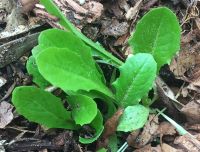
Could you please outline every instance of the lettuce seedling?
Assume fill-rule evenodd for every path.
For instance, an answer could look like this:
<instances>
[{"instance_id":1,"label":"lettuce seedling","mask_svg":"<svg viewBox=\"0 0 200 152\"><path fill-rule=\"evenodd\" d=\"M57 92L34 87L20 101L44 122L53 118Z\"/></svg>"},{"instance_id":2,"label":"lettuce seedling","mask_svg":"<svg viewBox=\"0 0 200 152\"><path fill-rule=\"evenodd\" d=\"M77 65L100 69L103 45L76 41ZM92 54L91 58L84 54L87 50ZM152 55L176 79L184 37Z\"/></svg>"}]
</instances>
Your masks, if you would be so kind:
<instances>
[{"instance_id":1,"label":"lettuce seedling","mask_svg":"<svg viewBox=\"0 0 200 152\"><path fill-rule=\"evenodd\" d=\"M27 62L27 70L33 77L33 81L39 87L29 86L16 87L13 92L12 101L18 112L29 120L46 126L49 128L60 128L76 130L81 129L83 125L88 125L95 130L93 137L87 138L79 137L80 142L86 144L93 142L98 139L104 129L103 122L103 118L111 117L118 108L124 108L124 112L120 118L117 130L127 132L143 127L148 117L150 109L149 106L142 105L140 102L148 93L152 88L156 75L162 65L169 63L174 54L180 49L180 27L177 18L170 9L164 7L153 9L144 16L137 24L135 32L130 38L129 43L133 49L134 55L130 55L124 63L109 53L100 45L91 41L76 29L63 15L51 0L41 0L41 3L44 4L47 10L60 18L60 24L68 30L50 29L42 32L39 37L38 44L32 51L32 55ZM110 64L119 69L120 75L112 84L112 89L107 87L105 79L102 71L94 59L97 55L103 62ZM52 85L62 90L65 95L69 106L68 110L64 108L59 95L57 97L51 93L45 91L44 87ZM108 110L108 114L101 113L102 109L97 106L95 98L99 98L106 103Z\"/></svg>"}]
</instances>

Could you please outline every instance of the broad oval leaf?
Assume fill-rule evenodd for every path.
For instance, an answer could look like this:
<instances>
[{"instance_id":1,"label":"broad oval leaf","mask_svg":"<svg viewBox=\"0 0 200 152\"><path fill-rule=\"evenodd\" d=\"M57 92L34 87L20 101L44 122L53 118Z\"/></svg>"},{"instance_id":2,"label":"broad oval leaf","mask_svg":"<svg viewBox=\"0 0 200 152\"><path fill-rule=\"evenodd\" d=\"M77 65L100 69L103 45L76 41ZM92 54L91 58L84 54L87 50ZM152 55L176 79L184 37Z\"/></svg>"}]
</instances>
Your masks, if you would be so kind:
<instances>
[{"instance_id":1,"label":"broad oval leaf","mask_svg":"<svg viewBox=\"0 0 200 152\"><path fill-rule=\"evenodd\" d=\"M88 45L92 47L92 53L103 59L106 63L111 63L111 64L116 66L117 67L123 63L123 62L118 59L108 52L101 46L99 44L95 43L89 39L83 34L79 31L73 25L65 16L59 9L52 0L40 0L40 4L41 2L45 7L46 10L53 15L59 18L59 23L68 30L73 33L79 38L83 41Z\"/></svg>"},{"instance_id":2,"label":"broad oval leaf","mask_svg":"<svg viewBox=\"0 0 200 152\"><path fill-rule=\"evenodd\" d=\"M139 103L139 102L143 96L147 94L150 89L151 89L156 76L157 65L151 54L143 53L139 53L134 56L132 56L128 57L125 63L120 67L119 68L120 72L120 76L119 77L113 84L116 90L116 98L118 102L119 105L123 107L131 106Z\"/></svg>"},{"instance_id":3,"label":"broad oval leaf","mask_svg":"<svg viewBox=\"0 0 200 152\"><path fill-rule=\"evenodd\" d=\"M101 101L102 102L103 102L101 106L105 107L104 108L104 112L105 112L103 116L104 119L106 120L111 117L112 117L114 113L115 113L117 109L116 110L116 105L114 103L117 101L113 98L107 97L107 96L97 91L93 90L89 92L87 92L82 90L77 92L79 94L85 95L93 99L93 100L96 99L100 99Z\"/></svg>"},{"instance_id":4,"label":"broad oval leaf","mask_svg":"<svg viewBox=\"0 0 200 152\"><path fill-rule=\"evenodd\" d=\"M97 140L100 136L103 131L104 128L103 123L103 118L101 112L98 110L97 114L95 118L91 123L90 125L94 130L95 128L95 133L93 137L89 138L87 138L79 137L79 141L84 144L88 144L93 142Z\"/></svg>"},{"instance_id":5,"label":"broad oval leaf","mask_svg":"<svg viewBox=\"0 0 200 152\"><path fill-rule=\"evenodd\" d=\"M32 81L38 85L39 87L44 89L45 88L51 85L50 84L50 83L43 78L43 76L39 73L35 60L36 59L32 56L30 56L26 64L26 68L30 76L31 74L32 78Z\"/></svg>"},{"instance_id":6,"label":"broad oval leaf","mask_svg":"<svg viewBox=\"0 0 200 152\"><path fill-rule=\"evenodd\" d=\"M36 59L39 54L40 53L46 49L51 47L62 48L66 48L71 51L76 52L76 53L81 55L83 59L87 62L88 58L90 61L92 57L91 52L92 52L90 47L87 46L80 38L69 32L63 30L57 29L49 29L44 31L39 35L39 45L33 48L32 51L33 56L34 56ZM102 72L98 65L96 63L96 66L100 72ZM105 81L104 75L102 73L102 81ZM56 34L56 39L55 37Z\"/></svg>"},{"instance_id":7,"label":"broad oval leaf","mask_svg":"<svg viewBox=\"0 0 200 152\"><path fill-rule=\"evenodd\" d=\"M38 88L30 86L25 86L21 87L17 87L13 92L12 97L12 101L18 113L22 115L30 121L36 122L40 124L44 125L49 128L57 128L74 129L72 130L77 129L77 127L71 117L71 112L66 111L60 99L50 93Z\"/></svg>"},{"instance_id":8,"label":"broad oval leaf","mask_svg":"<svg viewBox=\"0 0 200 152\"><path fill-rule=\"evenodd\" d=\"M111 92L105 85L102 81L101 76L95 65L95 63L91 56L86 57L86 56L78 54L69 50L66 48L63 49L59 48L48 48L41 52L36 59L36 62L38 66L39 71L45 79L49 81L53 85L62 89L66 92L71 91L86 90L84 91L96 90L103 93L109 97L113 97L113 94Z\"/></svg>"},{"instance_id":9,"label":"broad oval leaf","mask_svg":"<svg viewBox=\"0 0 200 152\"><path fill-rule=\"evenodd\" d=\"M127 107L124 111L124 112L121 117L119 121L119 124L117 128L117 131L129 132L130 131L136 130L143 127L147 120L149 113L149 108L147 108L139 104L138 105L130 106Z\"/></svg>"},{"instance_id":10,"label":"broad oval leaf","mask_svg":"<svg viewBox=\"0 0 200 152\"><path fill-rule=\"evenodd\" d=\"M73 95L68 97L67 96L67 100L70 105L72 109L72 116L76 123L82 126L82 125L91 123L94 118L96 117L97 113L97 106L94 100L91 98L84 95Z\"/></svg>"},{"instance_id":11,"label":"broad oval leaf","mask_svg":"<svg viewBox=\"0 0 200 152\"><path fill-rule=\"evenodd\" d=\"M50 29L43 31L39 36L39 37L38 41L39 45L33 48L32 53L35 58L37 58L37 55L46 49L50 47L63 48L67 48L72 51L75 52L79 53L80 54L84 56L82 57L88 57L88 54L89 56L91 52L91 48L86 45L85 44L82 40L73 34L69 32L63 30L57 29Z\"/></svg>"},{"instance_id":12,"label":"broad oval leaf","mask_svg":"<svg viewBox=\"0 0 200 152\"><path fill-rule=\"evenodd\" d=\"M158 69L163 65L170 62L171 59L176 52L180 50L180 41L181 31L178 20L177 19L175 14L169 9L164 7L159 7L161 8L157 8L153 9L146 14L137 24L135 32L131 38L130 37L129 43L133 49L134 53L151 53L155 59L158 65Z\"/></svg>"}]
</instances>

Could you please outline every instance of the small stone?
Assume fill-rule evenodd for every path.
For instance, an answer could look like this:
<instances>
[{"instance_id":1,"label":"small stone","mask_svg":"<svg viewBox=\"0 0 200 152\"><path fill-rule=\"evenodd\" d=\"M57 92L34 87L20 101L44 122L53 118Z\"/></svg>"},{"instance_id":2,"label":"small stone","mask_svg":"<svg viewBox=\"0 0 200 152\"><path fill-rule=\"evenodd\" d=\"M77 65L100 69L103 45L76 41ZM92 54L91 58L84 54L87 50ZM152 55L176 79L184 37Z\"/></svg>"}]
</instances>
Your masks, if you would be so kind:
<instances>
[{"instance_id":1,"label":"small stone","mask_svg":"<svg viewBox=\"0 0 200 152\"><path fill-rule=\"evenodd\" d=\"M6 84L7 80L2 77L0 77L0 87L1 87Z\"/></svg>"}]
</instances>

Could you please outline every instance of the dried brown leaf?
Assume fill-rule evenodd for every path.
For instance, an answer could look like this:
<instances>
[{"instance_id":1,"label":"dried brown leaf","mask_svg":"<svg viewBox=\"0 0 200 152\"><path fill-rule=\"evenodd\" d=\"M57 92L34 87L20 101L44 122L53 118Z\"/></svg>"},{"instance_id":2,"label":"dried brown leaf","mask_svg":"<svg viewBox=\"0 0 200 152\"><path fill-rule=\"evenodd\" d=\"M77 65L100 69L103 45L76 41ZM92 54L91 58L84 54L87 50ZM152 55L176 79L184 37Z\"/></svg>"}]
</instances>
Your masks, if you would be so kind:
<instances>
[{"instance_id":1,"label":"dried brown leaf","mask_svg":"<svg viewBox=\"0 0 200 152\"><path fill-rule=\"evenodd\" d=\"M174 93L160 77L157 77L156 81L157 91L158 96L160 100L165 107L167 107L167 112L175 118L175 119L179 118L179 110L185 105L183 105L178 101L177 100L174 94ZM172 100L169 100L170 99Z\"/></svg>"},{"instance_id":2,"label":"dried brown leaf","mask_svg":"<svg viewBox=\"0 0 200 152\"><path fill-rule=\"evenodd\" d=\"M161 123L160 124L158 130L158 134L165 135L172 135L176 134L176 131L174 126L172 125L170 124L172 123L167 122L163 122Z\"/></svg>"},{"instance_id":3,"label":"dried brown leaf","mask_svg":"<svg viewBox=\"0 0 200 152\"><path fill-rule=\"evenodd\" d=\"M165 143L164 142L161 146L162 152L183 152L183 150L179 149L177 149Z\"/></svg>"},{"instance_id":4,"label":"dried brown leaf","mask_svg":"<svg viewBox=\"0 0 200 152\"><path fill-rule=\"evenodd\" d=\"M193 124L195 124L200 123L200 104L196 103L198 102L192 101L190 102L184 106L181 110L181 112L185 115L188 122L188 123Z\"/></svg>"},{"instance_id":5,"label":"dried brown leaf","mask_svg":"<svg viewBox=\"0 0 200 152\"><path fill-rule=\"evenodd\" d=\"M115 133L117 128L118 122L118 121L120 117L123 113L123 109L119 109L112 117L107 120L104 126L105 127L102 137L104 139L108 138Z\"/></svg>"},{"instance_id":6,"label":"dried brown leaf","mask_svg":"<svg viewBox=\"0 0 200 152\"><path fill-rule=\"evenodd\" d=\"M142 147L147 144L151 142L154 138L156 136L156 132L159 127L158 122L158 116L152 115L151 116L150 114L149 119L145 125L143 130L141 134L138 137L136 141L135 139L135 143L134 141L131 146L134 147L138 148Z\"/></svg>"},{"instance_id":7,"label":"dried brown leaf","mask_svg":"<svg viewBox=\"0 0 200 152\"><path fill-rule=\"evenodd\" d=\"M132 146L133 145L134 147L135 143L135 142L140 132L139 128L138 130L136 130L130 133L128 137L127 138L127 142L129 146Z\"/></svg>"},{"instance_id":8,"label":"dried brown leaf","mask_svg":"<svg viewBox=\"0 0 200 152\"><path fill-rule=\"evenodd\" d=\"M178 79L181 79L192 84L196 86L200 86L200 46L200 42L197 42L197 40L200 34L198 30L194 30L187 34L188 35L183 36L181 46L181 51L180 51L178 56L174 59L172 61L170 65L170 69Z\"/></svg>"},{"instance_id":9,"label":"dried brown leaf","mask_svg":"<svg viewBox=\"0 0 200 152\"><path fill-rule=\"evenodd\" d=\"M109 141L109 137L111 137L116 131L118 123L118 121L120 117L123 113L123 110L125 109L118 109L117 113L116 111L115 113L112 117L107 120L104 125L104 131L100 140L98 140L97 145L97 149L103 148L104 146L104 148L108 147Z\"/></svg>"},{"instance_id":10,"label":"dried brown leaf","mask_svg":"<svg viewBox=\"0 0 200 152\"><path fill-rule=\"evenodd\" d=\"M193 136L189 134L185 134L184 136L180 136L175 139L174 144L176 144L180 147L185 151L196 152L200 151L200 141L199 141Z\"/></svg>"}]
</instances>

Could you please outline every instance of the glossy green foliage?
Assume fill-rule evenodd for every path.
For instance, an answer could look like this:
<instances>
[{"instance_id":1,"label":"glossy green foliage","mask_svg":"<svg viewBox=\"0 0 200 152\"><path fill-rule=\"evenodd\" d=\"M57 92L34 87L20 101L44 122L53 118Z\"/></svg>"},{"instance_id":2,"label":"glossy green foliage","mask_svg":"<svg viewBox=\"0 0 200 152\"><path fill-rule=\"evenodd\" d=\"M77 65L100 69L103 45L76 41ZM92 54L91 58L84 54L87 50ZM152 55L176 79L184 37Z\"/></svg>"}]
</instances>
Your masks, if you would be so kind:
<instances>
[{"instance_id":1,"label":"glossy green foliage","mask_svg":"<svg viewBox=\"0 0 200 152\"><path fill-rule=\"evenodd\" d=\"M72 95L67 98L68 104L69 102L71 109L72 107L72 116L76 123L82 126L82 125L91 123L94 118L96 117L97 113L97 106L94 100L91 98L84 95Z\"/></svg>"},{"instance_id":2,"label":"glossy green foliage","mask_svg":"<svg viewBox=\"0 0 200 152\"><path fill-rule=\"evenodd\" d=\"M147 120L149 113L149 108L147 108L139 104L132 106L128 106L124 111L124 112L120 118L118 127L117 128L118 131L122 131L127 132L136 130L143 127Z\"/></svg>"},{"instance_id":3,"label":"glossy green foliage","mask_svg":"<svg viewBox=\"0 0 200 152\"><path fill-rule=\"evenodd\" d=\"M27 118L28 120L42 124L49 128L58 128L73 129L73 130L77 128L74 121L72 120L71 116L71 112L66 111L60 99L50 93L38 88L30 86L24 86L22 87L17 87L13 92L12 97L12 101L14 105L16 108L17 112Z\"/></svg>"},{"instance_id":4,"label":"glossy green foliage","mask_svg":"<svg viewBox=\"0 0 200 152\"><path fill-rule=\"evenodd\" d=\"M143 96L147 94L150 89L151 89L156 76L157 65L151 54L144 53L140 53L133 56L129 56L124 64L120 67L119 68L120 72L120 76L119 77L113 84L116 90L116 98L119 105L125 107L134 105L139 103Z\"/></svg>"},{"instance_id":5,"label":"glossy green foliage","mask_svg":"<svg viewBox=\"0 0 200 152\"><path fill-rule=\"evenodd\" d=\"M81 55L66 48L62 49L56 48L48 48L41 52L36 59L36 62L38 66L39 71L43 76L48 81L55 86L60 88L67 92L68 91L74 91L83 90L87 91L94 90L101 92L110 97L114 96L113 95L110 90L106 87L101 78L102 76L97 69L94 61L88 52L84 51L86 53Z\"/></svg>"},{"instance_id":6,"label":"glossy green foliage","mask_svg":"<svg viewBox=\"0 0 200 152\"><path fill-rule=\"evenodd\" d=\"M103 119L102 115L100 111L99 110L94 120L92 121L90 125L95 131L95 133L93 137L89 138L87 138L79 137L79 141L84 144L88 144L93 142L97 140L103 131L104 128L103 123Z\"/></svg>"},{"instance_id":7,"label":"glossy green foliage","mask_svg":"<svg viewBox=\"0 0 200 152\"><path fill-rule=\"evenodd\" d=\"M91 53L91 48L86 45L85 44L81 39L77 37L73 34L69 32L58 29L50 29L43 31L40 35L38 41L39 45L32 50L32 53L34 57L37 57L38 54L43 51L47 48L52 47L63 48L67 48L72 51L82 54L82 53L89 52Z\"/></svg>"},{"instance_id":8,"label":"glossy green foliage","mask_svg":"<svg viewBox=\"0 0 200 152\"><path fill-rule=\"evenodd\" d=\"M129 42L134 51L134 55L129 56L125 63L123 63L106 51L100 45L93 42L77 30L65 17L55 5L52 0L40 0L50 14L54 15L59 18L59 22L66 30L51 29L41 32L39 39L39 44L32 50L32 54L27 63L27 69L29 74L33 76L33 80L40 88L44 88L50 84L61 89L68 99L69 107L71 111L67 111L62 104L61 99L48 92L38 88L32 87L18 87L13 91L12 101L19 113L31 121L36 122L51 128L80 129L82 125L89 125L93 130L93 136L84 138L84 135L79 137L79 141L84 144L88 144L97 140L103 131L103 118L108 119L114 114L118 107L122 107L125 109L123 114L120 118L119 124L116 130L127 132L141 128L147 120L149 113L149 108L139 104L140 100L148 97L148 93L154 82L156 75L162 65L169 62L180 46L180 28L177 20L174 14L168 8L157 8L152 10L143 17L139 22L136 28L134 35L130 38ZM119 69L120 75L116 81L116 73L114 73L111 79L111 83L113 82L114 90L114 95L107 86L102 71L93 58L94 56L98 56L101 62L113 65ZM110 140L112 145L108 147L116 151L117 146L117 137L116 135ZM98 104L101 109L97 109L96 99L101 99L105 104ZM100 110L104 113L103 117Z\"/></svg>"},{"instance_id":9,"label":"glossy green foliage","mask_svg":"<svg viewBox=\"0 0 200 152\"><path fill-rule=\"evenodd\" d=\"M49 86L50 86L50 83L43 78L43 77L39 72L37 66L35 62L35 58L32 56L30 56L27 62L26 67L27 70L30 76L31 74L32 78L32 81L38 85L39 87L44 89Z\"/></svg>"},{"instance_id":10,"label":"glossy green foliage","mask_svg":"<svg viewBox=\"0 0 200 152\"><path fill-rule=\"evenodd\" d=\"M177 19L174 13L169 9L164 7L159 7L161 8L157 8L153 9L144 16L137 24L135 32L131 38L130 37L129 43L133 49L134 53L140 53L142 52L147 53L151 53L155 59L158 65L158 69L163 65L170 62L171 59L176 52L180 50L180 41L181 31L178 20Z\"/></svg>"},{"instance_id":11,"label":"glossy green foliage","mask_svg":"<svg viewBox=\"0 0 200 152\"><path fill-rule=\"evenodd\" d=\"M118 66L124 63L118 59L111 54L106 51L103 47L96 43L95 43L89 39L83 34L76 29L73 25L63 14L59 9L54 3L52 0L40 0L40 4L41 2L45 7L49 13L58 17L59 19L59 23L68 30L78 37L83 41L89 46L92 48L92 54L95 56L97 56L103 59L104 62L109 63L117 67Z\"/></svg>"}]
</instances>

